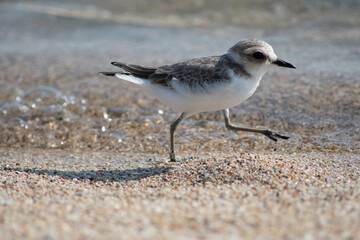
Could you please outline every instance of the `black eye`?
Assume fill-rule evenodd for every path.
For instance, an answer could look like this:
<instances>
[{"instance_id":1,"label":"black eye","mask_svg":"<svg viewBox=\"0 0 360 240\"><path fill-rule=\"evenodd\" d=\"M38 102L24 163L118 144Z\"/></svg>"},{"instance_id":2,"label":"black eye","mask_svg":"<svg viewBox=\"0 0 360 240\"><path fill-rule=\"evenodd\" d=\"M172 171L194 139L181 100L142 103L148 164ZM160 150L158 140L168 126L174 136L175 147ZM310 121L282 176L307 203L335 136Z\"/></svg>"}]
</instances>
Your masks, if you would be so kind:
<instances>
[{"instance_id":1,"label":"black eye","mask_svg":"<svg viewBox=\"0 0 360 240\"><path fill-rule=\"evenodd\" d=\"M255 52L255 54L254 52L252 56L256 59L259 60L264 58L264 57L263 53L259 52Z\"/></svg>"}]
</instances>

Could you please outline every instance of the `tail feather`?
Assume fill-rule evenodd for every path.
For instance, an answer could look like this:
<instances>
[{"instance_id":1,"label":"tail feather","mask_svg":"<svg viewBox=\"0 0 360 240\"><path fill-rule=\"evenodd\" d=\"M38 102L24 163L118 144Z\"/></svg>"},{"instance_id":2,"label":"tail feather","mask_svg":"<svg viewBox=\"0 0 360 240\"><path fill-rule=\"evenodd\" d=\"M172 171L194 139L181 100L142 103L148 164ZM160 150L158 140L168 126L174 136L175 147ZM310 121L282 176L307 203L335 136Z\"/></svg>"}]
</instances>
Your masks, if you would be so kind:
<instances>
[{"instance_id":1,"label":"tail feather","mask_svg":"<svg viewBox=\"0 0 360 240\"><path fill-rule=\"evenodd\" d=\"M107 76L120 78L121 79L135 84L140 85L144 83L144 80L133 75L129 73L123 72L98 72L101 74Z\"/></svg>"},{"instance_id":2,"label":"tail feather","mask_svg":"<svg viewBox=\"0 0 360 240\"><path fill-rule=\"evenodd\" d=\"M115 78L116 74L121 74L128 75L128 73L120 72L98 72L101 74L105 76L114 76Z\"/></svg>"},{"instance_id":3,"label":"tail feather","mask_svg":"<svg viewBox=\"0 0 360 240\"><path fill-rule=\"evenodd\" d=\"M132 83L138 85L142 85L146 83L147 82L149 81L143 79L130 74L122 73L116 73L115 76L121 79Z\"/></svg>"},{"instance_id":4,"label":"tail feather","mask_svg":"<svg viewBox=\"0 0 360 240\"><path fill-rule=\"evenodd\" d=\"M138 65L119 63L121 62L112 62L111 64L120 68L121 68L132 75L136 77L138 77L148 79L150 76L151 75L155 73L156 69L157 68L153 68L143 67Z\"/></svg>"}]
</instances>

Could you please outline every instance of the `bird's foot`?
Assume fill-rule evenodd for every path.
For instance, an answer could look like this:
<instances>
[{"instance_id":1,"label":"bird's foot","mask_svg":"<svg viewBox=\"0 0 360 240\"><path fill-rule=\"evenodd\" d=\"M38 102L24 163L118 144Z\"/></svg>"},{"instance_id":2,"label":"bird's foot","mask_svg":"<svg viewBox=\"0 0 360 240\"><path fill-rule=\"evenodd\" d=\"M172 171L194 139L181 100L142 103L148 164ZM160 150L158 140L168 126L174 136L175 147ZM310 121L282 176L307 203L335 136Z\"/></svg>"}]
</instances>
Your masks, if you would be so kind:
<instances>
[{"instance_id":1,"label":"bird's foot","mask_svg":"<svg viewBox=\"0 0 360 240\"><path fill-rule=\"evenodd\" d=\"M194 159L194 157L190 157L181 159L179 160L180 159L176 159L175 155L175 151L170 151L170 161L168 162L184 162Z\"/></svg>"},{"instance_id":2,"label":"bird's foot","mask_svg":"<svg viewBox=\"0 0 360 240\"><path fill-rule=\"evenodd\" d=\"M276 142L277 142L278 139L277 138L285 139L289 139L290 137L278 134L278 133L268 130L265 130L261 133L263 134L267 137Z\"/></svg>"}]
</instances>

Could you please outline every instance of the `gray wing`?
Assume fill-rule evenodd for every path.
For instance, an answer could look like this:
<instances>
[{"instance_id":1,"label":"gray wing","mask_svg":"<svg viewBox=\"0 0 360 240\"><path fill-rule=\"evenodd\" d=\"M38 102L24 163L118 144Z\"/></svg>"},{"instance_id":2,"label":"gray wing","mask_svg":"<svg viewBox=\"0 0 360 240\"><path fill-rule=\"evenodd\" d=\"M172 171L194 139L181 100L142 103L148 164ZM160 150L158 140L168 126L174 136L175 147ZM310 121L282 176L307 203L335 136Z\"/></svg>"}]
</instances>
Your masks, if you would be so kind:
<instances>
[{"instance_id":1,"label":"gray wing","mask_svg":"<svg viewBox=\"0 0 360 240\"><path fill-rule=\"evenodd\" d=\"M166 65L156 68L147 67L143 67L138 65L128 64L116 62L112 62L113 65L122 68L125 72L130 74L134 76L150 80L152 84L156 84L164 86L172 89L171 80L175 78L182 83L190 86L197 85L202 85L205 83L212 82L227 78L225 73L222 68L217 68L217 63L218 65L221 56L214 56L212 57L208 57L192 59L174 64L170 65Z\"/></svg>"},{"instance_id":2,"label":"gray wing","mask_svg":"<svg viewBox=\"0 0 360 240\"><path fill-rule=\"evenodd\" d=\"M149 77L150 81L154 84L159 84L165 86L171 87L171 79L175 78L182 83L190 86L197 85L201 85L208 82L211 82L226 78L223 70L216 67L219 61L220 57L218 56L214 56L212 57L208 57L192 59L187 61L181 62L175 64L162 66L157 68L156 72Z\"/></svg>"}]
</instances>

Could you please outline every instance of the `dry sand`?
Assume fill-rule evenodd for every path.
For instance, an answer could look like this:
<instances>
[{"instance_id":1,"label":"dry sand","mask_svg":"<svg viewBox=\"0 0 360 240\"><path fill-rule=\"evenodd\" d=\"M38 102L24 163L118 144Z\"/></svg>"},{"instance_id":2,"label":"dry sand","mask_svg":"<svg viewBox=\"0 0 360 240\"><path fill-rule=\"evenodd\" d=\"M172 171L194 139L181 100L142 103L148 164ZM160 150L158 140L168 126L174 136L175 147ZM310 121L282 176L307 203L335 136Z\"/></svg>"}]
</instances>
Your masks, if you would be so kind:
<instances>
[{"instance_id":1,"label":"dry sand","mask_svg":"<svg viewBox=\"0 0 360 240\"><path fill-rule=\"evenodd\" d=\"M355 159L345 159L339 154L304 154L292 156L272 153L242 153L202 154L193 161L172 164L147 158L139 154L115 154L110 152L70 153L58 150L29 152L11 150L1 156L6 160L6 166L1 173L1 199L2 203L1 214L2 233L3 239L19 238L42 239L218 239L294 239L298 238L313 239L356 239L360 234L359 162Z\"/></svg>"},{"instance_id":2,"label":"dry sand","mask_svg":"<svg viewBox=\"0 0 360 240\"><path fill-rule=\"evenodd\" d=\"M326 16L303 21L292 20L291 25L270 29L256 22L256 30L239 26L191 28L135 25L85 19L49 12L39 13L43 5L0 4L0 19L6 22L0 26L0 110L0 239L360 239L360 139L359 16L350 14L344 19L332 14L337 8L318 10ZM187 119L180 125L176 133L176 149L179 158L193 158L179 163L168 163L168 126L179 115L130 84L96 75L98 71L114 70L109 63L116 60L155 66L193 57L221 54L238 40L251 37L263 39L271 43L280 57L296 65L297 71L285 69L266 74L254 96L231 111L232 122L252 126L266 126L291 137L288 141L272 142L264 137L249 133L226 131L221 113L202 113ZM54 11L71 8L58 2ZM347 13L344 4L341 14Z\"/></svg>"}]
</instances>

